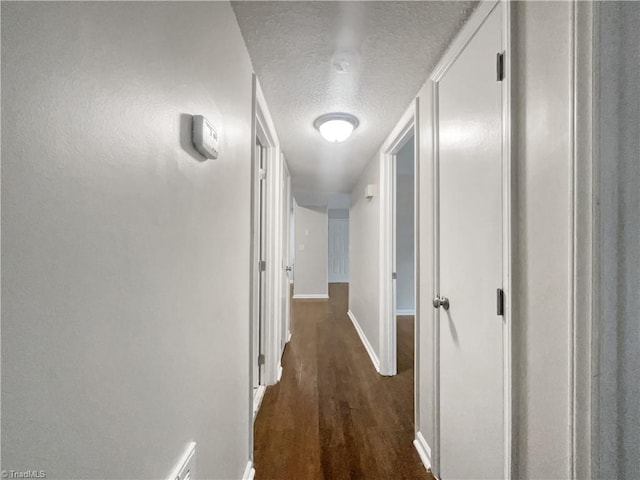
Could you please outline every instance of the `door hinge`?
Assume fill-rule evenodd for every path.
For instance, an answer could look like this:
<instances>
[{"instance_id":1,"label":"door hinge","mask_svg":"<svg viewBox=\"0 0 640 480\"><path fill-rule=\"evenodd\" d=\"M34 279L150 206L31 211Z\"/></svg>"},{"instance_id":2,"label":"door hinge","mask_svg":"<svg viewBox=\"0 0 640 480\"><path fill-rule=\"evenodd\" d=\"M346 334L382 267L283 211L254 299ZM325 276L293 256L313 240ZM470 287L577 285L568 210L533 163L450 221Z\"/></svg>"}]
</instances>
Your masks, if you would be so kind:
<instances>
[{"instance_id":1,"label":"door hinge","mask_svg":"<svg viewBox=\"0 0 640 480\"><path fill-rule=\"evenodd\" d=\"M497 315L499 316L503 316L504 314L504 293L502 289L498 287L497 292Z\"/></svg>"},{"instance_id":2,"label":"door hinge","mask_svg":"<svg viewBox=\"0 0 640 480\"><path fill-rule=\"evenodd\" d=\"M263 354L259 354L258 357L258 365L264 365L265 363L265 355Z\"/></svg>"},{"instance_id":3,"label":"door hinge","mask_svg":"<svg viewBox=\"0 0 640 480\"><path fill-rule=\"evenodd\" d=\"M497 54L496 65L497 77L497 81L503 81L505 77L504 53L505 52L502 52Z\"/></svg>"},{"instance_id":4,"label":"door hinge","mask_svg":"<svg viewBox=\"0 0 640 480\"><path fill-rule=\"evenodd\" d=\"M266 271L266 261L262 260L260 261L259 262L259 271L262 272Z\"/></svg>"},{"instance_id":5,"label":"door hinge","mask_svg":"<svg viewBox=\"0 0 640 480\"><path fill-rule=\"evenodd\" d=\"M397 272L393 272L392 275L392 279L395 280L397 279Z\"/></svg>"}]
</instances>

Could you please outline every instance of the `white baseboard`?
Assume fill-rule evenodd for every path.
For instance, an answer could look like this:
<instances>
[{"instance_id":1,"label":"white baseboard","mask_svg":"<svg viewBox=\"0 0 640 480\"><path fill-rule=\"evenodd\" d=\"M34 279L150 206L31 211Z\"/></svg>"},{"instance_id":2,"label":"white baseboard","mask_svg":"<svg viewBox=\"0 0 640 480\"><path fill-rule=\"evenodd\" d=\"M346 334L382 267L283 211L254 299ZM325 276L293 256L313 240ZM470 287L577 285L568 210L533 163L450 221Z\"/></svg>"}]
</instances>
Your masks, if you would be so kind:
<instances>
[{"instance_id":1,"label":"white baseboard","mask_svg":"<svg viewBox=\"0 0 640 480\"><path fill-rule=\"evenodd\" d=\"M401 316L415 315L415 309L397 309L396 311L396 315Z\"/></svg>"},{"instance_id":2,"label":"white baseboard","mask_svg":"<svg viewBox=\"0 0 640 480\"><path fill-rule=\"evenodd\" d=\"M277 382L279 382L281 380L283 372L283 368L281 364L278 367Z\"/></svg>"},{"instance_id":3,"label":"white baseboard","mask_svg":"<svg viewBox=\"0 0 640 480\"><path fill-rule=\"evenodd\" d=\"M328 294L294 294L292 298L295 299L327 299L329 298Z\"/></svg>"},{"instance_id":4,"label":"white baseboard","mask_svg":"<svg viewBox=\"0 0 640 480\"><path fill-rule=\"evenodd\" d=\"M432 466L431 459L431 449L427 443L421 432L417 432L416 437L413 443L415 448L417 451L423 464L427 470L431 470Z\"/></svg>"},{"instance_id":5,"label":"white baseboard","mask_svg":"<svg viewBox=\"0 0 640 480\"><path fill-rule=\"evenodd\" d=\"M261 405L266 389L265 385L261 385L254 389L253 400L253 419L254 421Z\"/></svg>"},{"instance_id":6,"label":"white baseboard","mask_svg":"<svg viewBox=\"0 0 640 480\"><path fill-rule=\"evenodd\" d=\"M290 342L292 337L292 333L289 331L287 336L286 343L289 343Z\"/></svg>"},{"instance_id":7,"label":"white baseboard","mask_svg":"<svg viewBox=\"0 0 640 480\"><path fill-rule=\"evenodd\" d=\"M253 467L252 461L248 461L245 470L243 474L242 480L253 480L255 475L255 470Z\"/></svg>"},{"instance_id":8,"label":"white baseboard","mask_svg":"<svg viewBox=\"0 0 640 480\"><path fill-rule=\"evenodd\" d=\"M347 314L351 320L359 336L361 341L365 348L375 368L378 373L380 372L380 363L378 358L376 354L358 322L355 316L351 310L348 310Z\"/></svg>"}]
</instances>

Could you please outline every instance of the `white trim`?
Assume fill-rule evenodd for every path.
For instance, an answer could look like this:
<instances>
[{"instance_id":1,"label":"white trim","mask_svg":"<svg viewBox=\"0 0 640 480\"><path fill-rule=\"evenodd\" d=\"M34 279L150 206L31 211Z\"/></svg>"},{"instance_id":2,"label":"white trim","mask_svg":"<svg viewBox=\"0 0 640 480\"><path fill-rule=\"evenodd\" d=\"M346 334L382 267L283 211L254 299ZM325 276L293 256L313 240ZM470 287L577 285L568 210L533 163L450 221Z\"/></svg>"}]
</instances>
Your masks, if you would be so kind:
<instances>
[{"instance_id":1,"label":"white trim","mask_svg":"<svg viewBox=\"0 0 640 480\"><path fill-rule=\"evenodd\" d=\"M195 455L196 442L189 442L183 454L178 461L167 478L167 480L174 480L183 474L185 469L188 465L191 459Z\"/></svg>"},{"instance_id":2,"label":"white trim","mask_svg":"<svg viewBox=\"0 0 640 480\"><path fill-rule=\"evenodd\" d=\"M279 382L281 380L283 372L283 368L281 364L278 366L278 370L277 381Z\"/></svg>"},{"instance_id":3,"label":"white trim","mask_svg":"<svg viewBox=\"0 0 640 480\"><path fill-rule=\"evenodd\" d=\"M329 298L328 294L294 294L292 298L295 299L327 299Z\"/></svg>"},{"instance_id":4,"label":"white trim","mask_svg":"<svg viewBox=\"0 0 640 480\"><path fill-rule=\"evenodd\" d=\"M498 4L502 9L502 47L506 66L505 77L502 82L503 149L503 162L504 168L503 185L503 286L505 307L503 319L504 324L503 333L503 380L504 410L503 414L504 430L504 474L505 480L512 479L512 437L513 433L512 414L512 327L514 304L513 294L514 290L512 251L514 251L516 238L513 204L513 193L516 188L517 179L514 172L511 137L511 111L512 107L511 96L511 84L515 69L513 65L511 53L511 1L502 1Z\"/></svg>"},{"instance_id":5,"label":"white trim","mask_svg":"<svg viewBox=\"0 0 640 480\"><path fill-rule=\"evenodd\" d=\"M292 335L291 331L289 331L287 337L286 342L289 343L291 341Z\"/></svg>"},{"instance_id":6,"label":"white trim","mask_svg":"<svg viewBox=\"0 0 640 480\"><path fill-rule=\"evenodd\" d=\"M415 309L397 309L396 312L396 316L404 316L415 315L416 311Z\"/></svg>"},{"instance_id":7,"label":"white trim","mask_svg":"<svg viewBox=\"0 0 640 480\"><path fill-rule=\"evenodd\" d=\"M415 122L418 98L412 102L383 144L380 151L380 242L379 249L380 253L379 304L380 352L380 374L389 376L397 374L397 339L395 297L395 282L392 277L395 261L395 179L395 155L406 143L413 132L415 145L417 137L415 133ZM414 163L418 157L418 145L414 149ZM420 195L417 189L414 193L414 201ZM414 224L417 224L417 209L414 213ZM417 289L414 294L415 299L417 295Z\"/></svg>"},{"instance_id":8,"label":"white trim","mask_svg":"<svg viewBox=\"0 0 640 480\"><path fill-rule=\"evenodd\" d=\"M435 81L431 81L431 127L432 137L431 145L432 151L432 173L431 177L432 187L432 284L433 287L432 298L439 292L439 234L438 230L439 218L438 200L439 196L439 167L437 156L439 139L437 118L438 114L437 101L437 87ZM433 419L432 417L434 431L433 442L432 469L434 475L439 474L440 470L440 397L439 393L440 387L440 340L440 309L432 309L433 328L432 363L433 370L432 374L433 382Z\"/></svg>"},{"instance_id":9,"label":"white trim","mask_svg":"<svg viewBox=\"0 0 640 480\"><path fill-rule=\"evenodd\" d=\"M414 440L413 444L423 464L427 470L431 470L432 466L431 459L431 449L424 437L420 431L418 431Z\"/></svg>"},{"instance_id":10,"label":"white trim","mask_svg":"<svg viewBox=\"0 0 640 480\"><path fill-rule=\"evenodd\" d=\"M376 371L380 373L380 363L378 358L370 343L352 311L348 309L347 313L358 334L363 345L369 356Z\"/></svg>"},{"instance_id":11,"label":"white trim","mask_svg":"<svg viewBox=\"0 0 640 480\"><path fill-rule=\"evenodd\" d=\"M436 66L430 78L432 96L433 168L433 219L434 225L433 234L434 296L439 293L438 234L439 219L438 214L438 89L437 85L470 41L489 15L497 6L501 8L502 20L502 49L505 55L506 75L502 82L503 156L504 173L503 181L503 288L505 295L505 309L503 334L504 398L504 479L510 479L512 475L512 350L512 333L511 328L514 306L513 299L512 252L515 239L512 202L515 179L511 141L511 80L514 70L511 59L511 7L509 1L493 0L483 0L464 26ZM434 310L434 343L433 347L434 389L434 441L433 470L435 475L440 472L440 400L439 390L440 368L439 355L439 310Z\"/></svg>"},{"instance_id":12,"label":"white trim","mask_svg":"<svg viewBox=\"0 0 640 480\"><path fill-rule=\"evenodd\" d=\"M573 298L572 339L573 361L571 366L572 382L571 416L572 426L572 478L592 478L592 456L596 456L592 442L592 435L598 428L591 422L597 395L593 381L596 350L594 330L594 312L598 312L598 265L594 253L598 246L597 212L595 206L595 185L597 181L598 158L594 151L594 140L597 136L595 121L597 109L593 96L597 81L594 74L598 64L593 52L599 49L599 37L594 35L594 22L598 14L598 6L588 2L575 2L574 11L572 96L573 100L572 122L573 126L572 155L574 185L573 212Z\"/></svg>"},{"instance_id":13,"label":"white trim","mask_svg":"<svg viewBox=\"0 0 640 480\"><path fill-rule=\"evenodd\" d=\"M242 480L253 480L255 476L255 468L254 470L252 461L248 461L244 471L243 473Z\"/></svg>"},{"instance_id":14,"label":"white trim","mask_svg":"<svg viewBox=\"0 0 640 480\"><path fill-rule=\"evenodd\" d=\"M261 385L254 389L253 390L253 421L255 421L256 416L261 406L262 400L263 400L266 389L265 385Z\"/></svg>"},{"instance_id":15,"label":"white trim","mask_svg":"<svg viewBox=\"0 0 640 480\"><path fill-rule=\"evenodd\" d=\"M420 383L421 377L421 341L421 296L421 230L421 178L422 172L420 110L420 99L416 96L415 103L414 126L414 304L415 308L414 319L414 431L417 435L421 427L420 407L421 403L420 393L421 387ZM428 303L427 308L432 307Z\"/></svg>"}]
</instances>

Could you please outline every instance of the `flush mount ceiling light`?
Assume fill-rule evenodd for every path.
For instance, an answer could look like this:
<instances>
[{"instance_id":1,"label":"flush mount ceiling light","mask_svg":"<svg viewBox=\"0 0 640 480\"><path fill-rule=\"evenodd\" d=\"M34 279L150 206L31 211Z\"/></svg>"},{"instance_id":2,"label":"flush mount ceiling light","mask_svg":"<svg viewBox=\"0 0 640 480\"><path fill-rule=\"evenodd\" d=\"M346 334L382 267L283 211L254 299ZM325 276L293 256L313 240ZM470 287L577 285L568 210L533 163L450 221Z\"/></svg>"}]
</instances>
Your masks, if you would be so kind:
<instances>
[{"instance_id":1,"label":"flush mount ceiling light","mask_svg":"<svg viewBox=\"0 0 640 480\"><path fill-rule=\"evenodd\" d=\"M318 117L314 122L314 126L327 141L335 143L341 142L347 139L359 124L358 119L353 115L345 113L330 113Z\"/></svg>"}]
</instances>

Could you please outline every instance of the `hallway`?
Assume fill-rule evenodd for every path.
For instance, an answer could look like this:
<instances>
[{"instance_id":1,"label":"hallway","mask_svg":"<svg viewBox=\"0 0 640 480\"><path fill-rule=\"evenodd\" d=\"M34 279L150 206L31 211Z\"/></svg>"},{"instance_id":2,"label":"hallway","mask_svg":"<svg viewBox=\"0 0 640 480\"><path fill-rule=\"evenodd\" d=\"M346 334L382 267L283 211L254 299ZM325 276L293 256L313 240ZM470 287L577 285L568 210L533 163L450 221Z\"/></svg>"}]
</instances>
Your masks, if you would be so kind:
<instances>
[{"instance_id":1,"label":"hallway","mask_svg":"<svg viewBox=\"0 0 640 480\"><path fill-rule=\"evenodd\" d=\"M398 330L399 360L397 377L382 377L374 369L346 313L348 301L348 284L329 284L329 300L299 300L292 303L292 338L283 356L283 376L279 383L268 388L255 423L255 451L256 480L315 479L430 479L413 446L413 329L408 317L400 317Z\"/></svg>"}]
</instances>

